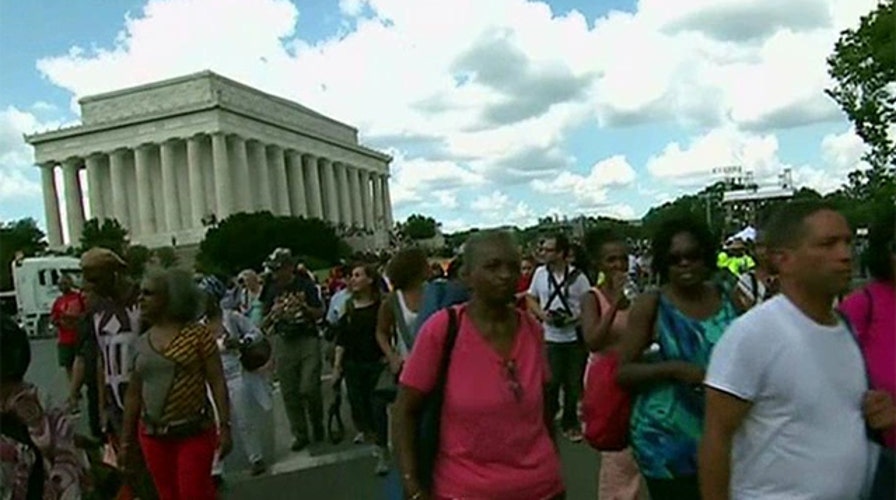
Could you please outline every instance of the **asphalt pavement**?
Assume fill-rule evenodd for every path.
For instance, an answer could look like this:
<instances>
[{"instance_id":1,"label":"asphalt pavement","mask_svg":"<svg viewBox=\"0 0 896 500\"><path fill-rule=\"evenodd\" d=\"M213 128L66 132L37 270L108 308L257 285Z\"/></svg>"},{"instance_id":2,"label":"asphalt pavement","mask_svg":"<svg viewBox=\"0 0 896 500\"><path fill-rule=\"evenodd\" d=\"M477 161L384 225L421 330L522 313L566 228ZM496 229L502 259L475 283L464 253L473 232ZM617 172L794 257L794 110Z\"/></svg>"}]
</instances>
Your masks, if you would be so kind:
<instances>
[{"instance_id":1,"label":"asphalt pavement","mask_svg":"<svg viewBox=\"0 0 896 500\"><path fill-rule=\"evenodd\" d=\"M384 478L374 475L375 460L373 446L351 444L355 432L351 424L347 400L342 403L342 416L346 429L345 438L340 444L318 443L298 453L289 451L292 440L279 391L275 386L273 411L256 413L270 470L262 476L251 477L244 471L248 465L236 432L234 450L225 461L225 483L222 490L222 498L230 500L295 497L309 499L345 500L376 499L399 499L399 479L394 471ZM561 437L560 447L569 500L596 499L596 473L598 469L598 454L584 444L573 444ZM64 404L68 389L64 371L57 364L54 340L34 340L32 344L32 363L25 378L40 387L42 400L48 405ZM322 380L326 410L333 398L332 382L326 373ZM77 431L86 433L86 410L74 422Z\"/></svg>"}]
</instances>

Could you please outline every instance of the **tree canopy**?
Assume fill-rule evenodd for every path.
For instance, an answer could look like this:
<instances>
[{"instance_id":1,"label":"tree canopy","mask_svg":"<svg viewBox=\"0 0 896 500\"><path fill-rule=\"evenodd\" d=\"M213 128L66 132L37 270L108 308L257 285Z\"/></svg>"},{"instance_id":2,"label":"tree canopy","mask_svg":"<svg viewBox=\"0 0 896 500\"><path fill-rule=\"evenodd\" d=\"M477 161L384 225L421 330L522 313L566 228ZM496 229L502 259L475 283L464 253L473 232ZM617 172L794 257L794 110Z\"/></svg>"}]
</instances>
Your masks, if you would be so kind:
<instances>
[{"instance_id":1,"label":"tree canopy","mask_svg":"<svg viewBox=\"0 0 896 500\"><path fill-rule=\"evenodd\" d=\"M406 237L412 240L419 240L428 239L436 236L439 225L434 218L418 214L413 214L408 217L405 223L401 225L401 230Z\"/></svg>"},{"instance_id":2,"label":"tree canopy","mask_svg":"<svg viewBox=\"0 0 896 500\"><path fill-rule=\"evenodd\" d=\"M201 271L216 274L233 275L246 268L258 269L273 250L279 247L289 248L295 256L306 260L309 267L313 269L334 264L351 253L346 243L340 239L332 225L319 219L282 216L276 216L268 212L241 213L230 216L208 232L200 245L197 264Z\"/></svg>"},{"instance_id":3,"label":"tree canopy","mask_svg":"<svg viewBox=\"0 0 896 500\"><path fill-rule=\"evenodd\" d=\"M101 223L97 218L93 218L85 222L80 241L80 253L95 247L100 247L109 249L115 252L119 255L125 256L128 245L128 232L116 219L108 218Z\"/></svg>"},{"instance_id":4,"label":"tree canopy","mask_svg":"<svg viewBox=\"0 0 896 500\"><path fill-rule=\"evenodd\" d=\"M27 218L7 223L0 223L0 290L12 289L11 265L16 256L20 252L26 257L40 255L46 248L43 231L39 229L35 220L31 218Z\"/></svg>"}]
</instances>

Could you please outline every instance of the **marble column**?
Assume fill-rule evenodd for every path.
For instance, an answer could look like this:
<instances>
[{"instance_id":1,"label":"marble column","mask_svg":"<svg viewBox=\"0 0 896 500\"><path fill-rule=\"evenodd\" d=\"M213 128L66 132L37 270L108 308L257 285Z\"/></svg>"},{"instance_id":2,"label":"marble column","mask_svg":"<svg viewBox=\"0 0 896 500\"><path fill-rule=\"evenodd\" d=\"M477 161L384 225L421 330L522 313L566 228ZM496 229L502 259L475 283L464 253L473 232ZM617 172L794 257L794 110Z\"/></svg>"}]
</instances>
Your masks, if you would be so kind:
<instances>
[{"instance_id":1,"label":"marble column","mask_svg":"<svg viewBox=\"0 0 896 500\"><path fill-rule=\"evenodd\" d=\"M337 180L337 191L339 202L339 218L341 222L350 227L353 222L352 218L351 195L351 191L348 179L347 167L343 163L333 162Z\"/></svg>"},{"instance_id":2,"label":"marble column","mask_svg":"<svg viewBox=\"0 0 896 500\"><path fill-rule=\"evenodd\" d=\"M251 212L253 207L252 194L252 181L249 170L246 142L245 139L237 135L232 135L231 142L234 152L235 183L236 191L234 194L238 212Z\"/></svg>"},{"instance_id":3,"label":"marble column","mask_svg":"<svg viewBox=\"0 0 896 500\"><path fill-rule=\"evenodd\" d=\"M58 248L63 246L63 237L57 187L54 173L56 164L52 162L40 165L42 185L42 191L46 222L48 243L51 248Z\"/></svg>"},{"instance_id":4,"label":"marble column","mask_svg":"<svg viewBox=\"0 0 896 500\"><path fill-rule=\"evenodd\" d=\"M127 155L131 154L131 150L123 149L114 150L110 155L110 181L112 193L112 207L113 211L111 216L117 220L121 226L130 230L134 229L134 225L129 216L128 203L127 185L124 171L127 163Z\"/></svg>"},{"instance_id":5,"label":"marble column","mask_svg":"<svg viewBox=\"0 0 896 500\"><path fill-rule=\"evenodd\" d=\"M165 224L165 230L168 232L174 232L180 230L180 212L176 173L175 168L175 140L170 140L162 143L160 147L160 157L163 194L162 201L164 210Z\"/></svg>"},{"instance_id":6,"label":"marble column","mask_svg":"<svg viewBox=\"0 0 896 500\"><path fill-rule=\"evenodd\" d=\"M371 178L373 190L373 198L374 226L378 229L385 225L383 209L384 208L382 186L379 175L375 173L371 173Z\"/></svg>"},{"instance_id":7,"label":"marble column","mask_svg":"<svg viewBox=\"0 0 896 500\"><path fill-rule=\"evenodd\" d=\"M227 138L225 134L221 132L217 132L212 135L213 161L217 220L219 221L224 219L233 213L233 189L227 144Z\"/></svg>"},{"instance_id":8,"label":"marble column","mask_svg":"<svg viewBox=\"0 0 896 500\"><path fill-rule=\"evenodd\" d=\"M149 148L153 146L147 144L138 146L135 151L135 182L137 189L137 193L138 215L137 219L140 234L152 234L155 230L151 180L149 168L150 168L150 153Z\"/></svg>"},{"instance_id":9,"label":"marble column","mask_svg":"<svg viewBox=\"0 0 896 500\"><path fill-rule=\"evenodd\" d=\"M308 215L306 194L301 153L294 150L290 150L286 152L287 157L288 187L290 202L291 212L293 216L302 217L307 217Z\"/></svg>"},{"instance_id":10,"label":"marble column","mask_svg":"<svg viewBox=\"0 0 896 500\"><path fill-rule=\"evenodd\" d=\"M272 211L273 206L272 199L272 191L270 171L267 159L266 149L264 144L258 141L251 141L249 144L249 157L251 165L251 171L257 178L257 191L255 197L255 209L259 211Z\"/></svg>"},{"instance_id":11,"label":"marble column","mask_svg":"<svg viewBox=\"0 0 896 500\"><path fill-rule=\"evenodd\" d=\"M308 203L308 212L310 217L320 219L324 218L324 212L321 195L323 188L319 173L317 159L314 155L306 154L302 156L303 168L305 176L306 199Z\"/></svg>"},{"instance_id":12,"label":"marble column","mask_svg":"<svg viewBox=\"0 0 896 500\"><path fill-rule=\"evenodd\" d=\"M190 219L192 228L202 228L202 220L205 215L205 198L203 184L204 184L201 163L201 138L198 136L193 136L188 138L186 142L187 154L187 164L188 184L190 204Z\"/></svg>"},{"instance_id":13,"label":"marble column","mask_svg":"<svg viewBox=\"0 0 896 500\"><path fill-rule=\"evenodd\" d=\"M283 149L279 146L271 144L268 148L268 154L269 164L272 171L271 177L273 185L275 214L288 216L290 213L290 207L288 183Z\"/></svg>"},{"instance_id":14,"label":"marble column","mask_svg":"<svg viewBox=\"0 0 896 500\"><path fill-rule=\"evenodd\" d=\"M347 173L349 178L350 192L350 197L352 209L352 221L355 226L360 227L364 227L364 223L361 185L361 171L357 168L353 166L347 168Z\"/></svg>"},{"instance_id":15,"label":"marble column","mask_svg":"<svg viewBox=\"0 0 896 500\"><path fill-rule=\"evenodd\" d=\"M323 179L323 185L326 202L326 218L335 225L339 225L342 221L339 215L340 210L339 205L338 190L335 171L335 166L328 158L319 158L319 162Z\"/></svg>"},{"instance_id":16,"label":"marble column","mask_svg":"<svg viewBox=\"0 0 896 500\"><path fill-rule=\"evenodd\" d=\"M65 195L65 204L67 212L67 221L69 236L69 246L76 246L80 244L80 240L83 229L84 217L83 197L78 172L81 160L80 158L72 158L63 162L63 176Z\"/></svg>"},{"instance_id":17,"label":"marble column","mask_svg":"<svg viewBox=\"0 0 896 500\"><path fill-rule=\"evenodd\" d=\"M87 175L88 199L91 214L91 218L95 218L101 223L105 217L105 213L102 198L102 191L100 178L101 174L101 156L94 154L85 158L85 167Z\"/></svg>"},{"instance_id":18,"label":"marble column","mask_svg":"<svg viewBox=\"0 0 896 500\"><path fill-rule=\"evenodd\" d=\"M361 201L363 209L364 223L364 227L370 230L374 230L374 207L372 203L371 182L372 177L371 172L364 170L360 170L361 186Z\"/></svg>"},{"instance_id":19,"label":"marble column","mask_svg":"<svg viewBox=\"0 0 896 500\"><path fill-rule=\"evenodd\" d=\"M387 174L382 176L383 190L383 206L385 222L386 222L388 230L392 230L393 225L392 212L392 206L389 185L389 176Z\"/></svg>"}]
</instances>

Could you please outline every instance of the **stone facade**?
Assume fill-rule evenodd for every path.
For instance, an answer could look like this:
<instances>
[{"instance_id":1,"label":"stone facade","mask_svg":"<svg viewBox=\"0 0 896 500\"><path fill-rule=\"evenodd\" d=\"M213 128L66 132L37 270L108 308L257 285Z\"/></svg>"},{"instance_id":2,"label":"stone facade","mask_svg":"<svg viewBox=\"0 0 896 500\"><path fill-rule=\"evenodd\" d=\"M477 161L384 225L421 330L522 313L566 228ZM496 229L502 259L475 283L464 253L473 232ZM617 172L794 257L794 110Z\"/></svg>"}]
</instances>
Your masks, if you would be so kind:
<instances>
[{"instance_id":1,"label":"stone facade","mask_svg":"<svg viewBox=\"0 0 896 500\"><path fill-rule=\"evenodd\" d=\"M51 248L65 247L54 170L62 166L70 244L77 244L84 224L84 203L78 170L86 169L90 213L99 219L114 218L130 231L133 242L153 247L199 243L211 220L221 220L234 213L269 210L276 214L323 218L335 224L361 228L374 234L370 247L385 244L393 220L388 183L390 156L359 145L357 129L295 103L272 96L207 71L187 76L81 99L82 125L30 135L25 138L35 149L35 162L41 169L48 238Z\"/></svg>"}]
</instances>

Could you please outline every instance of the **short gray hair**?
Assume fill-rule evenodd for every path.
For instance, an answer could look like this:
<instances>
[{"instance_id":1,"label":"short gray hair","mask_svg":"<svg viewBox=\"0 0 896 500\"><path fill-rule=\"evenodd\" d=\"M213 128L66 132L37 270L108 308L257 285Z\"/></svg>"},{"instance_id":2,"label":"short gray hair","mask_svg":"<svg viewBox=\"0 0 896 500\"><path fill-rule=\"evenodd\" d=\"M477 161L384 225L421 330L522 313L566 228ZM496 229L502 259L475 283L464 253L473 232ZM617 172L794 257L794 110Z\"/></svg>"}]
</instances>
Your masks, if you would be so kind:
<instances>
[{"instance_id":1,"label":"short gray hair","mask_svg":"<svg viewBox=\"0 0 896 500\"><path fill-rule=\"evenodd\" d=\"M203 301L203 293L196 284L192 273L184 269L178 268L168 268L154 267L147 270L144 280L160 285L159 292L165 295L165 316L179 322L186 323L196 320L202 311Z\"/></svg>"}]
</instances>

